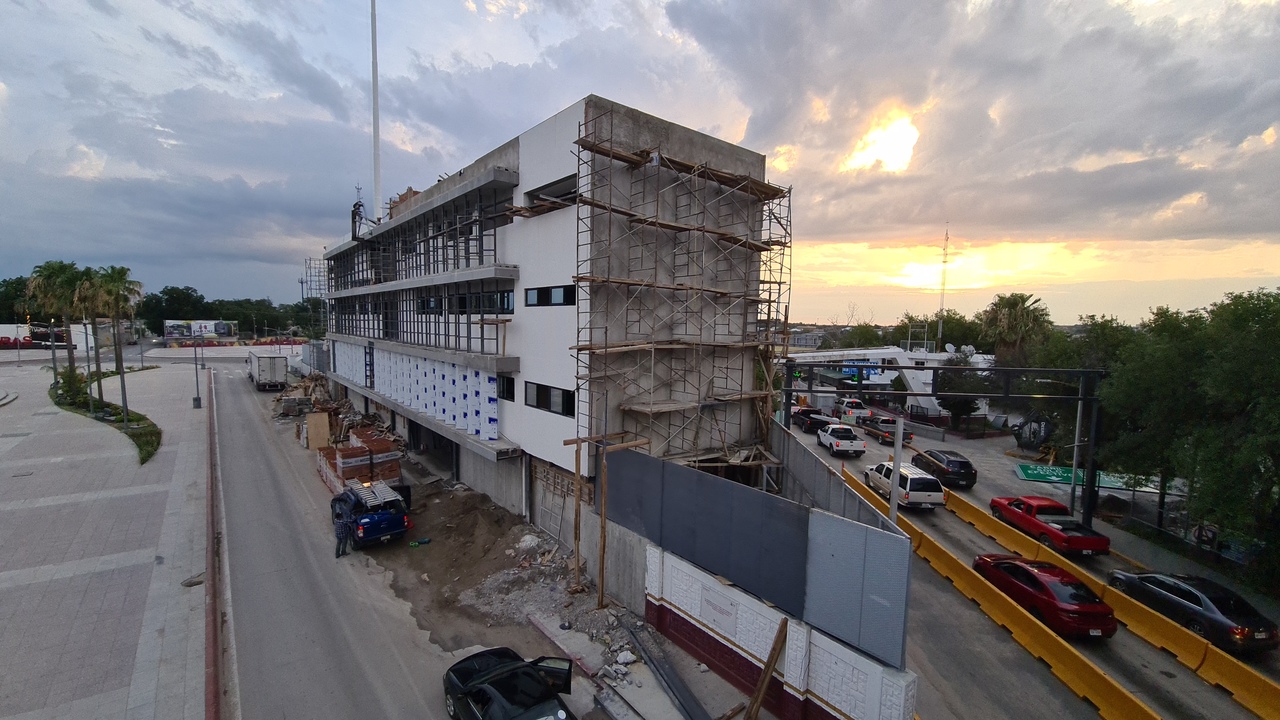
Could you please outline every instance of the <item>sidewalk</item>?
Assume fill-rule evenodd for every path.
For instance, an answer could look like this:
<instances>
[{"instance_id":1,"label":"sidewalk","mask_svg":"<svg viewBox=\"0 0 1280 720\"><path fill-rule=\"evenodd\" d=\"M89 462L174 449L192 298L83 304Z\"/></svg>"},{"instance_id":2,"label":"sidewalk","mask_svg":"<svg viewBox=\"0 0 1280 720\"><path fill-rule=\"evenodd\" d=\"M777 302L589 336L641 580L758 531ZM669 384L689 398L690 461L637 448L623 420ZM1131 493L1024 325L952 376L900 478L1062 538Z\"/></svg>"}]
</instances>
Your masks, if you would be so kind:
<instances>
[{"instance_id":1,"label":"sidewalk","mask_svg":"<svg viewBox=\"0 0 1280 720\"><path fill-rule=\"evenodd\" d=\"M180 583L205 571L207 450L206 414L190 409L190 369L163 369L128 375L130 407L146 414L162 427L165 439L154 459L140 467L135 445L112 427L54 407L46 396L51 373L27 362L0 367L0 388L19 397L0 411L0 605L0 718L203 718L205 711L204 682L205 587ZM118 382L103 383L109 399L118 401Z\"/></svg>"}]
</instances>

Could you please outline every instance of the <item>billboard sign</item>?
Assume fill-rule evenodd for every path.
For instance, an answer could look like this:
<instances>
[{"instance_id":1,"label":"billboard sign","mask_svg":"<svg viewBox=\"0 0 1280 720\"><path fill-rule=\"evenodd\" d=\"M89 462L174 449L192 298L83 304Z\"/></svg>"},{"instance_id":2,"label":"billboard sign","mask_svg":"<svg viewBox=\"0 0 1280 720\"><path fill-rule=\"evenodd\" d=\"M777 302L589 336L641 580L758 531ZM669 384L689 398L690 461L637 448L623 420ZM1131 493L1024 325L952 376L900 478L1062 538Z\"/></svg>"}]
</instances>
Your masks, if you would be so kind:
<instances>
[{"instance_id":1,"label":"billboard sign","mask_svg":"<svg viewBox=\"0 0 1280 720\"><path fill-rule=\"evenodd\" d=\"M877 361L873 360L846 360L840 371L843 375L853 376L857 374L860 367L863 378L871 378L879 376L882 372L881 367Z\"/></svg>"},{"instance_id":2,"label":"billboard sign","mask_svg":"<svg viewBox=\"0 0 1280 720\"><path fill-rule=\"evenodd\" d=\"M164 320L164 338L169 339L195 339L213 335L219 338L236 338L238 333L237 322L233 321L213 320Z\"/></svg>"}]
</instances>

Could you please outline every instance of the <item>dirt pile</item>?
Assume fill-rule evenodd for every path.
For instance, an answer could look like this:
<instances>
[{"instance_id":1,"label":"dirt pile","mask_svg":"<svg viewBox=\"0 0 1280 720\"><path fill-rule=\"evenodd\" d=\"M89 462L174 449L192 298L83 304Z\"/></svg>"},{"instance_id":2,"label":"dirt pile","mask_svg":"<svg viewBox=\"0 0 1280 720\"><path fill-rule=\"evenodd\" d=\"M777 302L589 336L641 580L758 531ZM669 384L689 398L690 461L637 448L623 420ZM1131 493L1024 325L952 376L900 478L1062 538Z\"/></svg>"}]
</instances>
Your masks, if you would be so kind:
<instances>
[{"instance_id":1,"label":"dirt pile","mask_svg":"<svg viewBox=\"0 0 1280 720\"><path fill-rule=\"evenodd\" d=\"M541 645L546 641L527 619L532 612L566 622L610 646L610 633L621 638L620 623L636 621L624 609L597 610L595 590L572 594L567 589L572 580L571 558L556 541L462 484L447 488L440 482L415 486L411 516L413 526L405 542L367 550L371 557L394 574L393 591L411 604L419 626L432 633L433 640L449 651L473 645ZM418 547L410 547L410 541L420 541Z\"/></svg>"}]
</instances>

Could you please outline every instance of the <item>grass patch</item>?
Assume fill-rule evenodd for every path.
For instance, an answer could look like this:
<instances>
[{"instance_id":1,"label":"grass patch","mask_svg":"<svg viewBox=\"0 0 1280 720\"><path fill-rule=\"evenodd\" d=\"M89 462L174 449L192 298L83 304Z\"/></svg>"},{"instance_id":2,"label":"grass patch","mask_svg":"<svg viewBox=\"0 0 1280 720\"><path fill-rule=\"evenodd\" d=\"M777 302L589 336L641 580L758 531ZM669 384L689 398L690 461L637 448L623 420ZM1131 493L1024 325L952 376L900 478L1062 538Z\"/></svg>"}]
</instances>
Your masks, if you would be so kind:
<instances>
[{"instance_id":1,"label":"grass patch","mask_svg":"<svg viewBox=\"0 0 1280 720\"><path fill-rule=\"evenodd\" d=\"M140 464L144 464L154 457L162 443L162 429L143 414L130 410L128 422L122 425L119 421L124 411L119 405L105 401L93 400L94 413L90 415L88 396L80 392L74 400L68 397L57 387L50 387L49 397L57 407L108 424L126 435L138 449Z\"/></svg>"}]
</instances>

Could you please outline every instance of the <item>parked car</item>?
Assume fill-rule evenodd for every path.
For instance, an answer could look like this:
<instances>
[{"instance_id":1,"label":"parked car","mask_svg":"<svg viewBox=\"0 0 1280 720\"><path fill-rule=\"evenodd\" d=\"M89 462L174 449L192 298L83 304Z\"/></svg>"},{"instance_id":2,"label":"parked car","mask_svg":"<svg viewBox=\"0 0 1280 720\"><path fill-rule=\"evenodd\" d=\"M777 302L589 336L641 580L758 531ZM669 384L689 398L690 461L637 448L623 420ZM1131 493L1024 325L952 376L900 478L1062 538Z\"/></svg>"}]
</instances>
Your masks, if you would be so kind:
<instances>
[{"instance_id":1,"label":"parked car","mask_svg":"<svg viewBox=\"0 0 1280 720\"><path fill-rule=\"evenodd\" d=\"M820 446L826 447L829 453L833 456L840 454L849 454L856 458L865 454L867 447L866 441L858 437L852 428L846 425L829 424L821 428L817 433L817 441Z\"/></svg>"},{"instance_id":2,"label":"parked car","mask_svg":"<svg viewBox=\"0 0 1280 720\"><path fill-rule=\"evenodd\" d=\"M1065 637L1085 637L1110 638L1117 632L1117 624L1113 609L1098 597L1090 588L1069 572L1049 562L1027 560L1018 556L997 554L984 554L974 558L973 569L1056 633Z\"/></svg>"},{"instance_id":3,"label":"parked car","mask_svg":"<svg viewBox=\"0 0 1280 720\"><path fill-rule=\"evenodd\" d=\"M543 657L528 662L510 648L500 647L473 654L450 667L443 676L446 712L455 720L577 720L559 695L571 693L572 662L565 658Z\"/></svg>"},{"instance_id":4,"label":"parked car","mask_svg":"<svg viewBox=\"0 0 1280 720\"><path fill-rule=\"evenodd\" d=\"M912 459L912 464L931 474L945 485L952 485L962 488L971 488L976 482L977 475L976 470L970 461L960 453L949 450L928 450L916 454Z\"/></svg>"},{"instance_id":5,"label":"parked car","mask_svg":"<svg viewBox=\"0 0 1280 720\"><path fill-rule=\"evenodd\" d=\"M1063 504L1049 498L1038 496L1017 497L995 497L990 502L990 509L993 516L1038 539L1040 543L1062 554L1095 555L1110 554L1110 539L1075 520L1069 508Z\"/></svg>"},{"instance_id":6,"label":"parked car","mask_svg":"<svg viewBox=\"0 0 1280 720\"><path fill-rule=\"evenodd\" d=\"M937 479L925 472L909 465L901 465L899 473L899 503L910 508L934 509L945 504L945 494L942 486ZM864 471L864 480L867 485L887 499L889 498L893 468L892 463L883 462Z\"/></svg>"},{"instance_id":7,"label":"parked car","mask_svg":"<svg viewBox=\"0 0 1280 720\"><path fill-rule=\"evenodd\" d=\"M1195 633L1204 637L1216 646L1229 652L1242 653L1266 652L1280 646L1280 633L1276 623L1265 617L1235 592L1203 577L1157 573L1135 573L1113 570L1109 575L1110 585Z\"/></svg>"},{"instance_id":8,"label":"parked car","mask_svg":"<svg viewBox=\"0 0 1280 720\"><path fill-rule=\"evenodd\" d=\"M353 480L347 480L343 491L331 499L331 513L335 522L345 522L348 526L353 548L358 549L376 541L385 542L402 538L408 530L408 513L402 496L381 481L363 483Z\"/></svg>"},{"instance_id":9,"label":"parked car","mask_svg":"<svg viewBox=\"0 0 1280 720\"><path fill-rule=\"evenodd\" d=\"M813 433L825 426L832 424L839 424L839 419L835 417L826 415L819 408L807 407L801 407L792 412L792 423L798 426L804 433Z\"/></svg>"}]
</instances>

